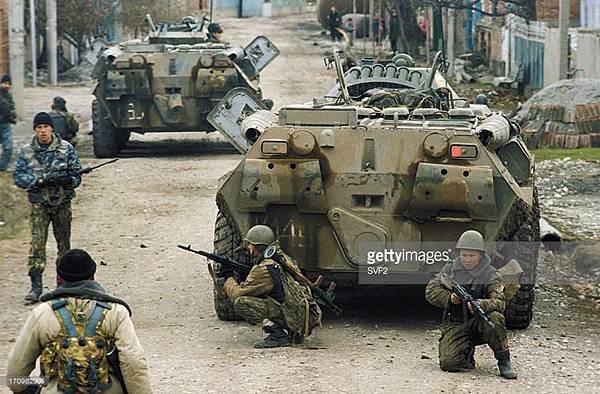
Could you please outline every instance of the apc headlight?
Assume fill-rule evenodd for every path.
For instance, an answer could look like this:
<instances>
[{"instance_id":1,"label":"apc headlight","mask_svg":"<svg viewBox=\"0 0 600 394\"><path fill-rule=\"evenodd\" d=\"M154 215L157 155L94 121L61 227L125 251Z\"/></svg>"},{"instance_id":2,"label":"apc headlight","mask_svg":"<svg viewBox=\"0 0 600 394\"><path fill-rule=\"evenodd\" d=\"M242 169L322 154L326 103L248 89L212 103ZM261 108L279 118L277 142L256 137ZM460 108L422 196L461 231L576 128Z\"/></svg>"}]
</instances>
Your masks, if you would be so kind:
<instances>
[{"instance_id":1,"label":"apc headlight","mask_svg":"<svg viewBox=\"0 0 600 394\"><path fill-rule=\"evenodd\" d=\"M115 67L118 69L125 69L130 67L130 64L128 60L126 61L119 61L115 62Z\"/></svg>"},{"instance_id":2,"label":"apc headlight","mask_svg":"<svg viewBox=\"0 0 600 394\"><path fill-rule=\"evenodd\" d=\"M466 144L452 144L450 147L450 157L454 159L474 159L478 157L478 149L476 145Z\"/></svg>"},{"instance_id":3,"label":"apc headlight","mask_svg":"<svg viewBox=\"0 0 600 394\"><path fill-rule=\"evenodd\" d=\"M264 140L261 145L261 150L262 154L269 155L284 155L288 153L289 149L287 141L283 140Z\"/></svg>"},{"instance_id":4,"label":"apc headlight","mask_svg":"<svg viewBox=\"0 0 600 394\"><path fill-rule=\"evenodd\" d=\"M213 56L210 54L205 54L200 57L200 64L204 67L211 67L213 64Z\"/></svg>"}]
</instances>

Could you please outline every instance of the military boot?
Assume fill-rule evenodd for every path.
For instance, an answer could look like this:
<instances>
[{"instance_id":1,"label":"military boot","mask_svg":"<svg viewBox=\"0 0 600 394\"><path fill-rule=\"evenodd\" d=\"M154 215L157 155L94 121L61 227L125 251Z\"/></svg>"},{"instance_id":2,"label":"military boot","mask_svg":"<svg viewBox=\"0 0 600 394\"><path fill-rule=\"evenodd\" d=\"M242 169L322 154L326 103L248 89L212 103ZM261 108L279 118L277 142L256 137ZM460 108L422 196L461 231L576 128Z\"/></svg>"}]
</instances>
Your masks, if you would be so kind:
<instances>
[{"instance_id":1,"label":"military boot","mask_svg":"<svg viewBox=\"0 0 600 394\"><path fill-rule=\"evenodd\" d=\"M28 294L24 298L25 300L34 303L39 301L39 298L43 290L42 277L42 271L34 269L30 271L28 275L30 276L31 280L32 287Z\"/></svg>"},{"instance_id":2,"label":"military boot","mask_svg":"<svg viewBox=\"0 0 600 394\"><path fill-rule=\"evenodd\" d=\"M517 379L517 374L512 368L510 360L510 354L509 350L504 350L495 352L495 356L498 361L498 366L501 376L507 379Z\"/></svg>"},{"instance_id":3,"label":"military boot","mask_svg":"<svg viewBox=\"0 0 600 394\"><path fill-rule=\"evenodd\" d=\"M475 361L474 357L475 349L474 347L470 352L468 358L468 359L464 367L464 368L468 370L472 370L475 369Z\"/></svg>"},{"instance_id":4,"label":"military boot","mask_svg":"<svg viewBox=\"0 0 600 394\"><path fill-rule=\"evenodd\" d=\"M265 332L269 333L267 337L255 343L254 346L256 348L267 348L284 347L290 345L290 340L288 335L283 328L278 325L274 324L265 328Z\"/></svg>"}]
</instances>

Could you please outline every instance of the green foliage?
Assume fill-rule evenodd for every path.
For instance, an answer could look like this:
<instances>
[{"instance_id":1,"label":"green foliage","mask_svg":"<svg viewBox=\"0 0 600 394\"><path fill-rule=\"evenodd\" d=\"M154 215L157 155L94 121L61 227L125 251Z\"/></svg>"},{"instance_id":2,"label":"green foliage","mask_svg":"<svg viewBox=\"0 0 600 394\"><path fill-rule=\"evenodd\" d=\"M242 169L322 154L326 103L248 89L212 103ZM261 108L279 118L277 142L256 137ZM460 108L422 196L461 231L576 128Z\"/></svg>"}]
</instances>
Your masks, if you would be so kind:
<instances>
[{"instance_id":1,"label":"green foliage","mask_svg":"<svg viewBox=\"0 0 600 394\"><path fill-rule=\"evenodd\" d=\"M566 157L570 157L572 159L589 160L600 161L600 148L582 148L578 149L540 149L531 151L535 156L536 163L545 160L561 159Z\"/></svg>"}]
</instances>

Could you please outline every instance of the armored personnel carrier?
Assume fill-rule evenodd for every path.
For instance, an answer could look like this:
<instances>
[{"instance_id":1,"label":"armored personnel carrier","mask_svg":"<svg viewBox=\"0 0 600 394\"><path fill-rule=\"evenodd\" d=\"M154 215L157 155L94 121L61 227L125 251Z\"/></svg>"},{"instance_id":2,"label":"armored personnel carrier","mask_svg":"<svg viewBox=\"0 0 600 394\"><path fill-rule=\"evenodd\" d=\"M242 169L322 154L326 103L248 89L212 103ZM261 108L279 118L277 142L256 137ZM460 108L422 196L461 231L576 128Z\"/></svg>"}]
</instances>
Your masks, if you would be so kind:
<instances>
[{"instance_id":1,"label":"armored personnel carrier","mask_svg":"<svg viewBox=\"0 0 600 394\"><path fill-rule=\"evenodd\" d=\"M185 17L181 23L162 22L156 26L148 15L149 35L145 40L132 40L107 49L100 57L94 71L94 77L97 81L94 93L96 99L92 106L94 154L98 157L111 157L116 155L128 141L131 133L197 131L215 131L206 120L206 116L228 91L236 87L245 87L262 100L262 93L258 86L259 72L279 54L278 50L265 36L258 36L245 48L227 43L212 42L208 38L204 19L201 24L192 17Z\"/></svg>"},{"instance_id":2,"label":"armored personnel carrier","mask_svg":"<svg viewBox=\"0 0 600 394\"><path fill-rule=\"evenodd\" d=\"M236 168L221 180L216 201L219 211L215 228L214 251L243 261L246 257L235 250L247 230L255 224L267 224L273 228L284 250L296 259L307 276L314 278L321 275L342 285L397 283L426 284L449 259L407 261L383 266L371 265L369 253L406 247L427 249L439 245L443 251L453 247L462 232L473 228L483 234L496 267L510 267L514 275L510 280L514 288L506 310L507 326L514 328L526 328L532 318L533 294L539 235L539 213L534 182L534 161L520 136L520 129L501 114L493 114L486 105L470 105L456 95L438 70L438 57L431 68L418 68L406 57L390 64L362 64L344 73L338 61L334 61L338 75L338 84L324 97L309 103L284 107L275 115L265 109L257 98L240 90L233 91L209 114L209 121L231 138L245 155ZM232 316L225 300L215 298L216 313L224 320ZM243 108L253 108L254 114L239 116Z\"/></svg>"}]
</instances>

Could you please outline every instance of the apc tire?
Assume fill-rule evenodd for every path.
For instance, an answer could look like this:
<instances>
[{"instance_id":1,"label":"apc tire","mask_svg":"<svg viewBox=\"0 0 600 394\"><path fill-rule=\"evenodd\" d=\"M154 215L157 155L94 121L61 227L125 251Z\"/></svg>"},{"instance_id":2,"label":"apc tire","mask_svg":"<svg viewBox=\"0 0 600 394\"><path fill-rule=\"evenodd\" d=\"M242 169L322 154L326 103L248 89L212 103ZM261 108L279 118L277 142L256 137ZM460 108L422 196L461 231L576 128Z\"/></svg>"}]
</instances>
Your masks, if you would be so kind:
<instances>
[{"instance_id":1,"label":"apc tire","mask_svg":"<svg viewBox=\"0 0 600 394\"><path fill-rule=\"evenodd\" d=\"M537 189L535 188L531 207L521 200L516 201L509 215L509 222L505 224L505 233L501 240L507 242L515 242L510 247L510 254L505 255L506 262L512 258L517 260L523 270L520 288L514 297L507 302L505 312L506 328L511 329L527 329L533 317L533 310L535 299L535 293L534 289L540 242L539 231L539 221L540 217L537 193Z\"/></svg>"},{"instance_id":2,"label":"apc tire","mask_svg":"<svg viewBox=\"0 0 600 394\"><path fill-rule=\"evenodd\" d=\"M244 254L234 250L242 244L241 237L236 229L232 226L223 212L219 211L216 218L214 234L214 253L220 255L227 257L232 260L242 261L249 264L249 258ZM221 286L225 279L217 277L217 281L218 285L214 284L214 305L217 316L220 320L229 321L243 320L235 312L233 305L231 301L218 286ZM219 269L219 263L212 263L216 276Z\"/></svg>"},{"instance_id":3,"label":"apc tire","mask_svg":"<svg viewBox=\"0 0 600 394\"><path fill-rule=\"evenodd\" d=\"M98 158L110 158L114 157L119 153L120 149L117 136L118 130L113 126L103 105L98 100L94 100L92 104L93 140L93 149L94 155Z\"/></svg>"}]
</instances>

